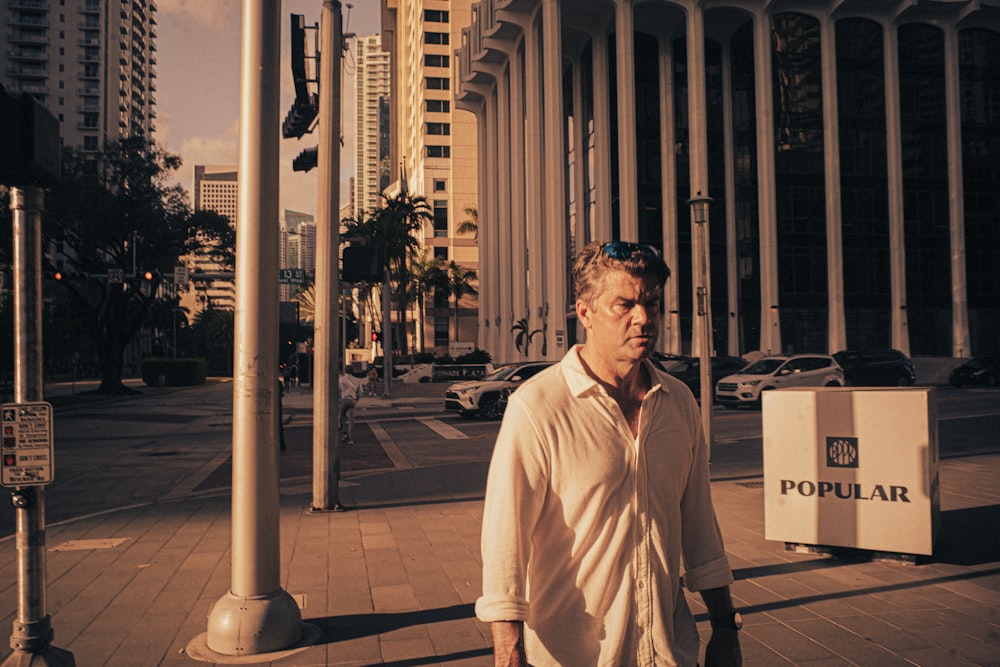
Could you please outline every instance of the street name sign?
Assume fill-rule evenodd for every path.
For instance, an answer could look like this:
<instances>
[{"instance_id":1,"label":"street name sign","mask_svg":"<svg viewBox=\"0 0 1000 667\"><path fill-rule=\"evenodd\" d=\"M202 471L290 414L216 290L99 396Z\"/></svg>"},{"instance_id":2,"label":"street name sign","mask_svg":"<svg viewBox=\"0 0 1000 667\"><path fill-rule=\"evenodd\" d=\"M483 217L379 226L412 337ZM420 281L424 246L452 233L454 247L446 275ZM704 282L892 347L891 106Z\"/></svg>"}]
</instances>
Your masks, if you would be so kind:
<instances>
[{"instance_id":1,"label":"street name sign","mask_svg":"<svg viewBox=\"0 0 1000 667\"><path fill-rule=\"evenodd\" d=\"M0 485L7 487L40 486L52 482L53 464L53 434L52 405L46 402L8 403L0 405L0 428L2 432L0 443L0 464Z\"/></svg>"}]
</instances>

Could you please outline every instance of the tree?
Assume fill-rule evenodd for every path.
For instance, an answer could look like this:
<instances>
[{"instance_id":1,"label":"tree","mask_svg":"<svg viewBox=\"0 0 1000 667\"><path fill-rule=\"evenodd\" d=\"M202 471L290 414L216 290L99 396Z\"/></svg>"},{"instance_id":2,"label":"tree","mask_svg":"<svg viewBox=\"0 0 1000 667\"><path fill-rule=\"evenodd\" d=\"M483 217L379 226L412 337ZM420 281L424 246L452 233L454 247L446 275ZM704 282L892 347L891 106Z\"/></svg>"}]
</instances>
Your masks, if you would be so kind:
<instances>
[{"instance_id":1,"label":"tree","mask_svg":"<svg viewBox=\"0 0 1000 667\"><path fill-rule=\"evenodd\" d=\"M186 192L179 184L168 182L168 177L181 166L180 158L139 136L110 141L98 154L66 150L63 159L63 181L50 191L42 224L44 237L64 248L65 264L59 287L69 295L75 312L83 319L96 352L101 376L101 393L126 393L122 380L125 349L146 323L152 305L157 300L163 272L172 270L179 257L202 247L210 239L226 245L233 231L224 216L191 213ZM109 270L119 271L123 282L108 280ZM214 250L223 256L231 251L231 246Z\"/></svg>"},{"instance_id":2,"label":"tree","mask_svg":"<svg viewBox=\"0 0 1000 667\"><path fill-rule=\"evenodd\" d=\"M527 318L521 318L513 325L511 331L516 332L515 341L515 346L518 351L522 351L523 344L523 355L527 357L531 341L535 335L542 333L542 329L530 330L530 326Z\"/></svg>"},{"instance_id":3,"label":"tree","mask_svg":"<svg viewBox=\"0 0 1000 667\"><path fill-rule=\"evenodd\" d=\"M472 284L478 276L474 270L466 270L453 260L448 264L447 273L447 282L449 294L454 300L455 325L454 329L455 335L455 341L459 342L459 310L461 298L466 295L474 295L478 293Z\"/></svg>"},{"instance_id":4,"label":"tree","mask_svg":"<svg viewBox=\"0 0 1000 667\"><path fill-rule=\"evenodd\" d=\"M416 329L418 350L425 353L426 347L423 332L423 325L426 315L425 303L427 294L436 289L448 289L448 279L447 274L443 267L443 260L430 254L427 248L422 248L418 251L412 251L410 259L411 291L412 300L416 303L418 311L418 323Z\"/></svg>"},{"instance_id":5,"label":"tree","mask_svg":"<svg viewBox=\"0 0 1000 667\"><path fill-rule=\"evenodd\" d=\"M461 222L457 229L457 233L472 233L475 239L478 239L478 211L476 207L468 207L463 210L470 217L462 222Z\"/></svg>"},{"instance_id":6,"label":"tree","mask_svg":"<svg viewBox=\"0 0 1000 667\"><path fill-rule=\"evenodd\" d=\"M358 240L382 251L383 266L390 274L390 290L394 292L399 314L397 320L403 330L398 338L403 344L402 354L409 353L405 332L407 297L409 278L408 258L411 250L420 247L416 235L425 222L433 221L432 211L425 197L399 194L391 197L382 194L382 208L368 213L360 220L349 218L344 220L344 240Z\"/></svg>"},{"instance_id":7,"label":"tree","mask_svg":"<svg viewBox=\"0 0 1000 667\"><path fill-rule=\"evenodd\" d=\"M201 354L205 358L209 368L223 375L232 375L233 366L235 327L235 315L233 310L209 307L200 311L195 315L191 324L192 337Z\"/></svg>"}]
</instances>

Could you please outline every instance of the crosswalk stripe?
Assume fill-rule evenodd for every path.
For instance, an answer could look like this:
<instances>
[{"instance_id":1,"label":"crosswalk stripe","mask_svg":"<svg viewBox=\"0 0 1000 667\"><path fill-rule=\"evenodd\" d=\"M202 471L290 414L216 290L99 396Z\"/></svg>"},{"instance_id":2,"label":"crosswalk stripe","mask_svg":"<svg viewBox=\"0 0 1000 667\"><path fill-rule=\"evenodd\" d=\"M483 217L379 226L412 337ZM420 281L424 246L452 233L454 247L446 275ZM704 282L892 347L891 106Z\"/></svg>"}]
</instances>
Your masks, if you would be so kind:
<instances>
[{"instance_id":1,"label":"crosswalk stripe","mask_svg":"<svg viewBox=\"0 0 1000 667\"><path fill-rule=\"evenodd\" d=\"M465 439L469 437L465 433L438 419L429 417L424 417L417 420L445 439Z\"/></svg>"},{"instance_id":2,"label":"crosswalk stripe","mask_svg":"<svg viewBox=\"0 0 1000 667\"><path fill-rule=\"evenodd\" d=\"M381 425L376 422L369 422L368 426L378 440L380 445L392 462L396 468L413 468L412 464L403 453L392 438Z\"/></svg>"}]
</instances>

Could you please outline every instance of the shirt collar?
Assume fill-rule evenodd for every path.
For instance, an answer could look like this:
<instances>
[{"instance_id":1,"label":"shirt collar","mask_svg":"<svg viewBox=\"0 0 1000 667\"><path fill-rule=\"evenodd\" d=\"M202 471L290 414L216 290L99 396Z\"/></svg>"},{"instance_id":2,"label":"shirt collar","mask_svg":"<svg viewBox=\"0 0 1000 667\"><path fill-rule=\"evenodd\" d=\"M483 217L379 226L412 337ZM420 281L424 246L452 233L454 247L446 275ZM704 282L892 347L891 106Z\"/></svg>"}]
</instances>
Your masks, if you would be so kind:
<instances>
[{"instance_id":1,"label":"shirt collar","mask_svg":"<svg viewBox=\"0 0 1000 667\"><path fill-rule=\"evenodd\" d=\"M603 388L598 381L587 372L579 355L583 345L578 344L573 346L565 356L560 364L564 378L572 395L576 397L580 397L592 391L604 392ZM668 387L659 381L659 374L654 364L648 359L644 359L643 362L651 379L652 385L650 392L659 391L669 392Z\"/></svg>"}]
</instances>

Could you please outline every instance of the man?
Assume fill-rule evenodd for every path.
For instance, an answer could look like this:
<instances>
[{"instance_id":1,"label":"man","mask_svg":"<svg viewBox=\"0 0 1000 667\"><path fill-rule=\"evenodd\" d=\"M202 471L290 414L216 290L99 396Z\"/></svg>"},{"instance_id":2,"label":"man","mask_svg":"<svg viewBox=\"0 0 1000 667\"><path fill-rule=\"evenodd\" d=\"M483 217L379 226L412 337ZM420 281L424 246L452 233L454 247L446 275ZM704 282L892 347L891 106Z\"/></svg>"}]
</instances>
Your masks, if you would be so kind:
<instances>
[{"instance_id":1,"label":"man","mask_svg":"<svg viewBox=\"0 0 1000 667\"><path fill-rule=\"evenodd\" d=\"M496 665L568 666L696 665L700 639L680 584L682 556L686 589L701 592L714 628L706 652L706 665L740 665L738 631L742 621L729 596L732 576L711 502L707 457L698 404L682 382L657 371L648 359L657 341L663 286L670 273L658 252L648 245L615 242L587 245L578 256L573 271L578 321L586 332L586 342L571 349L561 362L533 377L511 395L497 439L489 474L483 520L484 591L475 608L480 619L491 623Z\"/></svg>"},{"instance_id":2,"label":"man","mask_svg":"<svg viewBox=\"0 0 1000 667\"><path fill-rule=\"evenodd\" d=\"M357 402L361 396L364 380L355 377L343 371L339 379L340 403L340 426L342 442L346 444L353 444L352 436L354 421L354 415Z\"/></svg>"}]
</instances>

